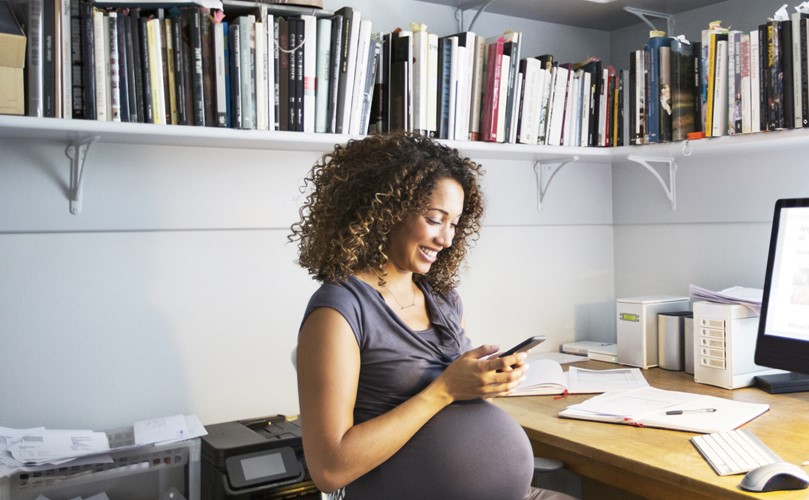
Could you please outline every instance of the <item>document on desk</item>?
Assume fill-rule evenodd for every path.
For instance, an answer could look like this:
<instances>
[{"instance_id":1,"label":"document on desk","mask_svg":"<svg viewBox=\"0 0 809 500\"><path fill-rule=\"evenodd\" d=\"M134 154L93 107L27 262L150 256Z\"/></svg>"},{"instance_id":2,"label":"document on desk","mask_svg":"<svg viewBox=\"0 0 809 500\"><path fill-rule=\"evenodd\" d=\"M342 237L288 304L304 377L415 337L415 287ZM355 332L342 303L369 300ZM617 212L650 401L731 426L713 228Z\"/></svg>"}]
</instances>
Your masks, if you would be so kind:
<instances>
[{"instance_id":1,"label":"document on desk","mask_svg":"<svg viewBox=\"0 0 809 500\"><path fill-rule=\"evenodd\" d=\"M712 396L675 391L668 391L650 387L625 391L609 392L593 397L582 403L570 406L560 412L560 417L648 427L652 427L702 433L722 432L735 429L768 411L770 405L731 400Z\"/></svg>"},{"instance_id":2,"label":"document on desk","mask_svg":"<svg viewBox=\"0 0 809 500\"><path fill-rule=\"evenodd\" d=\"M532 359L529 363L529 368L526 374L526 380L510 396L568 394L598 393L634 389L648 386L648 382L638 368L625 368L601 370L593 370L576 367L570 367L568 371L564 372L560 364L552 359Z\"/></svg>"}]
</instances>

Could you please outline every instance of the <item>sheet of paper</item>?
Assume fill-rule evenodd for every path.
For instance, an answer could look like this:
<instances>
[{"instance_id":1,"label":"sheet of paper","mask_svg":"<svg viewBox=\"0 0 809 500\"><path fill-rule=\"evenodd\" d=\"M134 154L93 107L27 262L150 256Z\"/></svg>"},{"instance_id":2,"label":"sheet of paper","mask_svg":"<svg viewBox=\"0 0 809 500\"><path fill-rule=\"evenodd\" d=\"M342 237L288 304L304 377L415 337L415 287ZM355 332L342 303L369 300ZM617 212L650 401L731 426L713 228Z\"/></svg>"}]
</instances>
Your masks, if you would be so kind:
<instances>
[{"instance_id":1,"label":"sheet of paper","mask_svg":"<svg viewBox=\"0 0 809 500\"><path fill-rule=\"evenodd\" d=\"M606 392L613 391L628 390L645 387L649 385L639 368L623 368L604 370L593 370L576 367L571 367L568 371L569 383L569 389L571 393Z\"/></svg>"},{"instance_id":2,"label":"sheet of paper","mask_svg":"<svg viewBox=\"0 0 809 500\"><path fill-rule=\"evenodd\" d=\"M648 414L661 411L664 409L699 397L699 395L673 391L666 391L650 387L646 387L638 389L605 393L595 396L579 404L568 407L570 409L604 415L608 415L632 417L638 417Z\"/></svg>"},{"instance_id":3,"label":"sheet of paper","mask_svg":"<svg viewBox=\"0 0 809 500\"><path fill-rule=\"evenodd\" d=\"M146 444L165 444L207 435L207 432L199 419L196 415L175 415L136 422L134 425L134 446L138 446Z\"/></svg>"},{"instance_id":4,"label":"sheet of paper","mask_svg":"<svg viewBox=\"0 0 809 500\"><path fill-rule=\"evenodd\" d=\"M13 458L26 464L58 464L80 456L102 453L109 451L109 443L107 435L102 432L79 430L51 430L45 429L28 433L20 439L9 446L8 450Z\"/></svg>"}]
</instances>

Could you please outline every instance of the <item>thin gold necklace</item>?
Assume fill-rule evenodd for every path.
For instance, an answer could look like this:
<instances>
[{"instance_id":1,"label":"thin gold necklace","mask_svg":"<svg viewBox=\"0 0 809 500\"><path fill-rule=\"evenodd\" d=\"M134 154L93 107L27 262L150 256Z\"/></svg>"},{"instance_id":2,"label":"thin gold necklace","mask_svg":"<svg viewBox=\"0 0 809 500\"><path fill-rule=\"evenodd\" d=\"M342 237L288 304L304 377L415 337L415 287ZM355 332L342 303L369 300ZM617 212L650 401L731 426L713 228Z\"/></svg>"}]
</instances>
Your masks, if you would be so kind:
<instances>
[{"instance_id":1,"label":"thin gold necklace","mask_svg":"<svg viewBox=\"0 0 809 500\"><path fill-rule=\"evenodd\" d=\"M416 290L415 285L413 281L411 281L411 285L413 293L413 297L411 303L407 305L403 305L398 299L392 291L392 290L385 285L382 285L390 294L394 301L399 305L401 310L404 310L415 306L416 302Z\"/></svg>"}]
</instances>

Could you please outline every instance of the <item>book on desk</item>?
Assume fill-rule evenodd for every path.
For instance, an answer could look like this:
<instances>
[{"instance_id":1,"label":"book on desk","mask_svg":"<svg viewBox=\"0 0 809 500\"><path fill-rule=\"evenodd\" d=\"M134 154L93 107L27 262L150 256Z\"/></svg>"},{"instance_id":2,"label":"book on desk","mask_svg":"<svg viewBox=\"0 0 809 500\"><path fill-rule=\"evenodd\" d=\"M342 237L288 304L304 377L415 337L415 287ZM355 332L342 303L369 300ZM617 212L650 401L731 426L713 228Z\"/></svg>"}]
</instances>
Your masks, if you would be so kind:
<instances>
[{"instance_id":1,"label":"book on desk","mask_svg":"<svg viewBox=\"0 0 809 500\"><path fill-rule=\"evenodd\" d=\"M744 402L706 395L675 391L668 391L651 387L645 387L626 391L609 392L593 397L582 403L570 406L558 413L560 417L593 421L703 433L721 432L735 429L759 416L769 410L769 404Z\"/></svg>"},{"instance_id":2,"label":"book on desk","mask_svg":"<svg viewBox=\"0 0 809 500\"><path fill-rule=\"evenodd\" d=\"M529 369L526 373L526 381L509 396L522 396L547 395L601 393L609 391L634 389L648 386L648 382L638 368L625 367L616 369L600 370L593 370L575 367L570 367L568 371L564 372L560 363L552 359L529 359Z\"/></svg>"}]
</instances>

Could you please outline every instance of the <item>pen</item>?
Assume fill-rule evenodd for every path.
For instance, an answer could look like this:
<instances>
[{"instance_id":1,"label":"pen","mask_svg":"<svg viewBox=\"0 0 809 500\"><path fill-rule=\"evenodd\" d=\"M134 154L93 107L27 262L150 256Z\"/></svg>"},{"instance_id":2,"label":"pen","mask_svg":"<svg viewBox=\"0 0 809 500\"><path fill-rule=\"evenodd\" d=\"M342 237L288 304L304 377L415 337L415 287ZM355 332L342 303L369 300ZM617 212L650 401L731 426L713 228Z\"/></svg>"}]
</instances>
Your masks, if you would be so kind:
<instances>
[{"instance_id":1,"label":"pen","mask_svg":"<svg viewBox=\"0 0 809 500\"><path fill-rule=\"evenodd\" d=\"M717 411L715 408L702 408L700 409L692 409L676 410L672 410L666 411L666 415L680 415L690 413L711 413Z\"/></svg>"}]
</instances>

